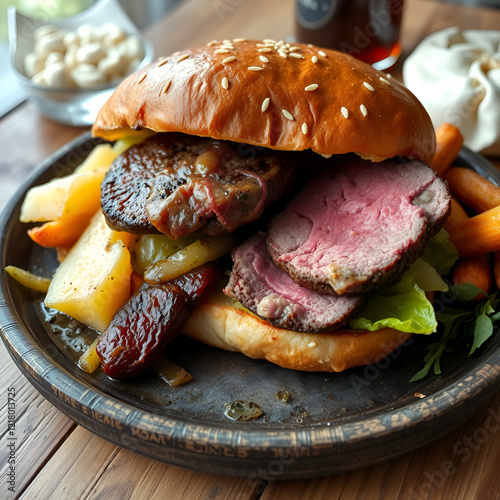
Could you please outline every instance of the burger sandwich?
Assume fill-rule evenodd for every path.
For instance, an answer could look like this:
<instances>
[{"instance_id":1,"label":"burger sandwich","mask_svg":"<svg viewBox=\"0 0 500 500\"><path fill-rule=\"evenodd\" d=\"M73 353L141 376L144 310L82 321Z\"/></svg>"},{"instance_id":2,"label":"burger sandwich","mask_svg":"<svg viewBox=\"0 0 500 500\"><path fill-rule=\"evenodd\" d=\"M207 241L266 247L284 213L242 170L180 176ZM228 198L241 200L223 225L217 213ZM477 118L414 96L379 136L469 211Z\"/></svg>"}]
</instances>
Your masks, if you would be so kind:
<instances>
[{"instance_id":1,"label":"burger sandwich","mask_svg":"<svg viewBox=\"0 0 500 500\"><path fill-rule=\"evenodd\" d=\"M171 332L164 337L171 340L180 331L204 343L297 370L335 372L375 362L406 341L414 333L430 333L437 328L431 305L425 294L443 286L430 264L420 258L443 224L450 211L450 195L445 184L428 165L435 149L435 133L429 117L417 99L400 82L345 54L312 46L271 40L257 41L239 40L215 42L163 58L125 79L101 110L92 129L93 135L111 141L149 130L148 138L131 146L114 161L101 186L101 204L108 225L115 230L141 235L159 235L173 242L201 242L231 235L233 248L230 256L163 283L149 268L144 275L148 283L135 293L136 306L117 314L97 347L109 375L121 379L152 364L139 355L127 369L113 370L114 361L123 366L132 347L122 324L142 307L161 310L156 321ZM156 292L161 286L180 291L190 307L180 307ZM166 339L135 350L151 350L153 359L165 346ZM153 342L139 333L138 342Z\"/></svg>"}]
</instances>

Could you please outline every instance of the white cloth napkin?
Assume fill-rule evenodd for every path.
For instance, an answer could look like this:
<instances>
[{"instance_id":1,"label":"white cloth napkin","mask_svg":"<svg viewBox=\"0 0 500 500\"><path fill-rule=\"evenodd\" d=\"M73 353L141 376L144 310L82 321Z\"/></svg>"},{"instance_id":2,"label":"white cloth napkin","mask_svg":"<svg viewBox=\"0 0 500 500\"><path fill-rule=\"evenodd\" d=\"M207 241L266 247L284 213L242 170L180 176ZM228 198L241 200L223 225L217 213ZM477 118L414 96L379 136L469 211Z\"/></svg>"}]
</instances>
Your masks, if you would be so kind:
<instances>
[{"instance_id":1,"label":"white cloth napkin","mask_svg":"<svg viewBox=\"0 0 500 500\"><path fill-rule=\"evenodd\" d=\"M425 38L403 64L403 76L405 84L420 100L430 115L435 128L445 121L457 126L464 136L466 146L477 152L490 155L500 155L500 31L469 30L464 32L457 27L451 27L432 34Z\"/></svg>"}]
</instances>

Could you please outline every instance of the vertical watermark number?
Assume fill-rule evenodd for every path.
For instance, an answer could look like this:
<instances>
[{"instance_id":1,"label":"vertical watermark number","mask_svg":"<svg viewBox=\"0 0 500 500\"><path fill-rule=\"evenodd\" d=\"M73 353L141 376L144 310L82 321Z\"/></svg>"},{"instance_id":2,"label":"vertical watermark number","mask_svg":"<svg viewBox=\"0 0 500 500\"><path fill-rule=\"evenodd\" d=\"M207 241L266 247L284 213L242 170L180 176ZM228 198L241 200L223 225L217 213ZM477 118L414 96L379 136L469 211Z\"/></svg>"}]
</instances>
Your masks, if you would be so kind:
<instances>
[{"instance_id":1,"label":"vertical watermark number","mask_svg":"<svg viewBox=\"0 0 500 500\"><path fill-rule=\"evenodd\" d=\"M6 445L8 449L7 458L7 487L8 491L14 493L16 490L16 451L17 447L16 424L16 391L14 387L7 387L7 434Z\"/></svg>"}]
</instances>

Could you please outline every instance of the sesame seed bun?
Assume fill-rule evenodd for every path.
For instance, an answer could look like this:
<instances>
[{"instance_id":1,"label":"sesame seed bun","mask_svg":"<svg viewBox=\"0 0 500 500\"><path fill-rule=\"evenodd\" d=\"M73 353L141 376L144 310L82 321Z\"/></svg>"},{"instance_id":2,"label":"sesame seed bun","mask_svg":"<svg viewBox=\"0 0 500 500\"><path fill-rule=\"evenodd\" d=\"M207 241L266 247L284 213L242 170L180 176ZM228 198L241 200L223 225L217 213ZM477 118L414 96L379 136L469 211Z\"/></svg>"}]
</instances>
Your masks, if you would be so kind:
<instances>
[{"instance_id":1,"label":"sesame seed bun","mask_svg":"<svg viewBox=\"0 0 500 500\"><path fill-rule=\"evenodd\" d=\"M134 130L149 129L158 132L177 132L267 147L272 149L297 151L309 149L324 155L341 154L353 152L375 161L400 155L429 162L433 155L435 146L434 132L431 121L423 107L408 89L385 74L343 53L302 44L287 47L283 42L237 40L211 43L204 47L184 51L158 60L124 80L101 110L93 127L93 134L113 141Z\"/></svg>"}]
</instances>

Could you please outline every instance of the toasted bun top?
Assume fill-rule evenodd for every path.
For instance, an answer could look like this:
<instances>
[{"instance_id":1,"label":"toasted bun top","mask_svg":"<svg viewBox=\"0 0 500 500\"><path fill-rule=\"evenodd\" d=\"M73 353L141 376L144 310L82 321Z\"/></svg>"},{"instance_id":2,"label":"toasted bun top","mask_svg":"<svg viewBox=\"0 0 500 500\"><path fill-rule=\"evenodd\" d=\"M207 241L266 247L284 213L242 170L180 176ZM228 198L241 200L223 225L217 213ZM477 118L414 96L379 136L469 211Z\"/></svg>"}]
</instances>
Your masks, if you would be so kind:
<instances>
[{"instance_id":1,"label":"toasted bun top","mask_svg":"<svg viewBox=\"0 0 500 500\"><path fill-rule=\"evenodd\" d=\"M283 42L236 40L211 43L204 47L187 50L157 61L133 74L123 81L101 110L93 127L93 134L109 140L116 140L133 130L148 129L158 132L178 132L255 145L281 150L311 150L325 155L355 152L374 161L401 155L429 162L433 155L435 146L434 130L430 119L423 107L410 91L384 73L343 53L302 44L289 45Z\"/></svg>"}]
</instances>

